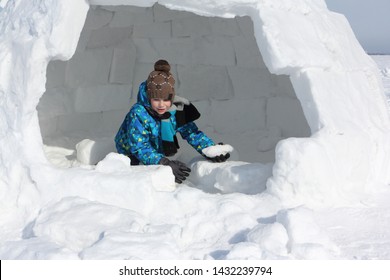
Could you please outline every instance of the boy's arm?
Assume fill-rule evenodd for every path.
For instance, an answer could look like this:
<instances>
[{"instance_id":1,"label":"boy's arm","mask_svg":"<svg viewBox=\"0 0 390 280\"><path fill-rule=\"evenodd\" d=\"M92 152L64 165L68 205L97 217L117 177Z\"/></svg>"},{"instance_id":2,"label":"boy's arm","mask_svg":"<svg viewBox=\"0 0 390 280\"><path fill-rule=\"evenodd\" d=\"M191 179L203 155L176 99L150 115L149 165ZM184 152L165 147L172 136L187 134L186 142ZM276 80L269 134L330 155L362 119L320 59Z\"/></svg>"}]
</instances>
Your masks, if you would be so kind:
<instances>
[{"instance_id":1,"label":"boy's arm","mask_svg":"<svg viewBox=\"0 0 390 280\"><path fill-rule=\"evenodd\" d=\"M197 125L193 122L189 122L178 129L178 131L181 135L183 139L184 139L196 150L201 154L203 155L202 150L205 148L215 145L215 144L212 139L211 139L204 133L198 129Z\"/></svg>"}]
</instances>

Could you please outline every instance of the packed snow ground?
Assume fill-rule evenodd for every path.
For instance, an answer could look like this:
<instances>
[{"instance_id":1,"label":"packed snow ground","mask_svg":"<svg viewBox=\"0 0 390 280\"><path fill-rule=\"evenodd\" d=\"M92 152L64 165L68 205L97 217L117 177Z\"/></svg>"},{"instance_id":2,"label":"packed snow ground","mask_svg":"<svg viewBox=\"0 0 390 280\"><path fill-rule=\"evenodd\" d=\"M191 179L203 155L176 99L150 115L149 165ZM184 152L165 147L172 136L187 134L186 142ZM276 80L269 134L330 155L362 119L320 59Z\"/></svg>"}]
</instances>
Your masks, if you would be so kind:
<instances>
[{"instance_id":1,"label":"packed snow ground","mask_svg":"<svg viewBox=\"0 0 390 280\"><path fill-rule=\"evenodd\" d=\"M266 180L271 174L272 164L248 163L231 160L225 163L211 163L198 158L193 160L191 177L183 184L173 188L164 183L173 180L162 167L130 167L127 158L113 152L95 166L86 166L72 162L66 162L66 157L49 158L61 166L79 166L73 169L73 178L58 178L59 184L71 187L72 181L82 177L84 190L78 190L107 203L88 200L79 196L67 196L65 189L55 185L51 186L54 193L44 195L52 196L52 202L42 208L37 217L28 224L17 237L3 229L0 246L0 259L390 259L390 189L386 188L365 199L358 205L346 207L310 209L306 207L288 208L266 190ZM385 92L390 100L390 56L373 56L381 71ZM128 186L114 178L122 174L129 177ZM45 147L53 152L46 155L57 155L65 152L55 147ZM89 171L91 176L78 176L85 170Z\"/></svg>"}]
</instances>

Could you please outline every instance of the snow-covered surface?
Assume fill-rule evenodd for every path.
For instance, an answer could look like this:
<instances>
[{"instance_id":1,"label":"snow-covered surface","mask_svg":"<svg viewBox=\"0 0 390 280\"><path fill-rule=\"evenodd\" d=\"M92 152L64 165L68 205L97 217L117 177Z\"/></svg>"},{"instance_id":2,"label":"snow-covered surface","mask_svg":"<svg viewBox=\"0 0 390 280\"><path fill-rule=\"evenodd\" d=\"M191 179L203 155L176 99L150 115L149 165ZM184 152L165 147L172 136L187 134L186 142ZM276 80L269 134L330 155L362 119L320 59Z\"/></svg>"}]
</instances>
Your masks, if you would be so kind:
<instances>
[{"instance_id":1,"label":"snow-covered surface","mask_svg":"<svg viewBox=\"0 0 390 280\"><path fill-rule=\"evenodd\" d=\"M248 163L234 159L224 163L213 163L197 158L191 161L192 175L183 185L175 185L169 166L130 166L128 158L111 152L96 165L68 162L56 157L57 166L50 164L46 157L55 154L56 147L43 147L36 107L45 90L46 68L50 59L69 59L75 51L89 6L86 2L61 0L27 1L8 0L0 12L0 176L0 259L335 259L390 259L389 206L389 119L380 73L387 86L389 65L383 61L389 57L374 57L381 69L366 55L358 44L343 16L328 12L323 1L249 1L229 0L217 5L214 1L160 1L166 7L208 15L222 16L249 15L253 19L255 36L266 65L272 73L289 75L312 132L311 138L288 138L277 143L275 164ZM150 7L154 1L122 1L115 2ZM78 147L91 150L94 143L82 142ZM103 0L93 0L90 4L108 4Z\"/></svg>"}]
</instances>

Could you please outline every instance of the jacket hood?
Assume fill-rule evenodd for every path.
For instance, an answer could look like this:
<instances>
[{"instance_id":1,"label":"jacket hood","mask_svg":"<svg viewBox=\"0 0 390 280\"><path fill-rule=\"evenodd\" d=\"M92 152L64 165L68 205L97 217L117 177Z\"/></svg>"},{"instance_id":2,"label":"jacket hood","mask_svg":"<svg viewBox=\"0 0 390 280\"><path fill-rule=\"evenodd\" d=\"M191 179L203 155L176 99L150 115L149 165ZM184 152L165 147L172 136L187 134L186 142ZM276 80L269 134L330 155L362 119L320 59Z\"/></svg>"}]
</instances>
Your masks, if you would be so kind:
<instances>
[{"instance_id":1,"label":"jacket hood","mask_svg":"<svg viewBox=\"0 0 390 280\"><path fill-rule=\"evenodd\" d=\"M151 107L151 105L147 95L146 88L146 81L145 81L140 84L137 99L137 103L142 105L144 106Z\"/></svg>"}]
</instances>

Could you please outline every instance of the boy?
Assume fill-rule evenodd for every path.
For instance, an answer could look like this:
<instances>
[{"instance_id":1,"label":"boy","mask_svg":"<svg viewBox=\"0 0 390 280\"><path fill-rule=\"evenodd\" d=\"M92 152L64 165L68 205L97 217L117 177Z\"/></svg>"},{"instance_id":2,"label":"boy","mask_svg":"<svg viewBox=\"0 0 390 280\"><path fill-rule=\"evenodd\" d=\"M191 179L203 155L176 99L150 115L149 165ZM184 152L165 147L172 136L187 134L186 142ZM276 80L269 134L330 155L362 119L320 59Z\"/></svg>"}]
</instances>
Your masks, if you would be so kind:
<instances>
[{"instance_id":1,"label":"boy","mask_svg":"<svg viewBox=\"0 0 390 280\"><path fill-rule=\"evenodd\" d=\"M158 60L154 66L154 70L149 75L146 81L140 85L136 104L130 110L122 124L115 138L116 147L118 152L130 157L132 165L138 165L141 161L144 165L159 164L166 165L171 167L177 183L182 183L189 175L190 169L183 163L176 160L171 160L166 157L174 155L179 147L176 136L176 132L180 133L183 139L185 139L191 146L208 159L214 162L224 162L229 158L232 147L228 145L216 146L214 142L198 128L194 122L200 115L195 106L185 99L175 96L175 81L170 71L170 64L165 60Z\"/></svg>"}]
</instances>

